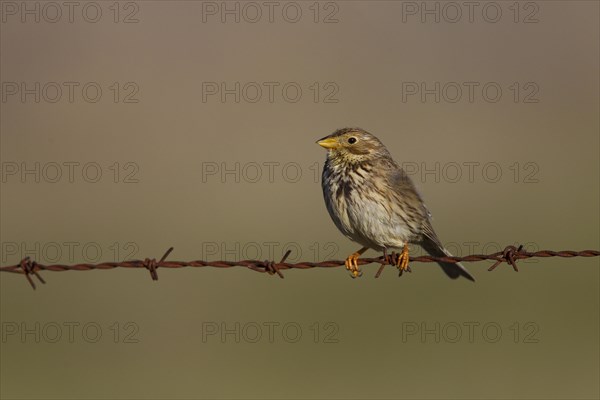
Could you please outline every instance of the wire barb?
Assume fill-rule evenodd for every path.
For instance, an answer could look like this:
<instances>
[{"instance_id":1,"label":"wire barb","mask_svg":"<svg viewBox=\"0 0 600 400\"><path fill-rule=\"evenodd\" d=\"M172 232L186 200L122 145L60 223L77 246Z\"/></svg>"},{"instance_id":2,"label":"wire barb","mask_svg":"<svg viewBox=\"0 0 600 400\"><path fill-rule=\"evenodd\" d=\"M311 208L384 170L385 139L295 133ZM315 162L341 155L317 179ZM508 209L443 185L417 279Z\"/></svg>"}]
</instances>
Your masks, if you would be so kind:
<instances>
[{"instance_id":1,"label":"wire barb","mask_svg":"<svg viewBox=\"0 0 600 400\"><path fill-rule=\"evenodd\" d=\"M287 250L287 251L284 255L281 260L277 265L274 261L265 261L265 268L266 272L272 275L276 273L281 279L284 279L284 277L280 270L279 271L278 265L279 264L283 264L288 257L291 253L291 250Z\"/></svg>"},{"instance_id":2,"label":"wire barb","mask_svg":"<svg viewBox=\"0 0 600 400\"><path fill-rule=\"evenodd\" d=\"M36 286L30 276L34 274L41 283L46 283L37 272L42 270L53 271L60 271L127 268L143 268L149 271L152 280L158 281L157 268L207 267L223 268L244 267L253 271L277 275L283 279L282 270L293 269L332 268L345 265L344 260L331 260L319 262L308 262L286 263L291 251L287 251L279 262L253 260L231 261L165 261L173 250L171 246L159 260L153 259L136 260L117 262L104 262L96 264L83 264L65 265L59 264L47 265L39 264L27 257L22 259L19 264L1 267L0 272L7 272L24 274L31 287L36 290ZM468 262L476 262L486 260L495 261L488 271L494 271L501 263L506 263L512 266L513 270L518 272L517 260L539 257L561 257L565 258L580 257L595 257L600 256L600 251L594 250L573 251L569 250L560 251L544 250L533 252L526 252L521 244L518 248L511 245L505 247L503 251L491 254L477 254L460 257L448 256L439 257L429 256L410 257L409 262L443 262L447 263ZM376 258L362 258L357 260L358 265L376 263L381 264L375 276L379 277L386 265L396 265L400 255L395 253L388 255L384 251L384 255Z\"/></svg>"},{"instance_id":3,"label":"wire barb","mask_svg":"<svg viewBox=\"0 0 600 400\"><path fill-rule=\"evenodd\" d=\"M518 249L514 246L507 246L502 253L502 257L497 260L487 271L492 271L499 265L504 262L510 264L513 268L515 272L519 272L516 262L516 257L523 253L523 245L520 245Z\"/></svg>"},{"instance_id":4,"label":"wire barb","mask_svg":"<svg viewBox=\"0 0 600 400\"><path fill-rule=\"evenodd\" d=\"M35 291L36 286L30 276L31 274L35 275L42 284L46 283L44 279L39 275L35 269L36 265L37 265L35 261L31 261L29 256L23 259L18 266L22 269L23 273L31 286Z\"/></svg>"},{"instance_id":5,"label":"wire barb","mask_svg":"<svg viewBox=\"0 0 600 400\"><path fill-rule=\"evenodd\" d=\"M143 263L143 267L147 269L150 273L150 275L153 281L157 281L158 280L157 269L165 260L168 256L174 249L173 247L170 247L164 254L158 263L155 258L152 259L146 258Z\"/></svg>"}]
</instances>

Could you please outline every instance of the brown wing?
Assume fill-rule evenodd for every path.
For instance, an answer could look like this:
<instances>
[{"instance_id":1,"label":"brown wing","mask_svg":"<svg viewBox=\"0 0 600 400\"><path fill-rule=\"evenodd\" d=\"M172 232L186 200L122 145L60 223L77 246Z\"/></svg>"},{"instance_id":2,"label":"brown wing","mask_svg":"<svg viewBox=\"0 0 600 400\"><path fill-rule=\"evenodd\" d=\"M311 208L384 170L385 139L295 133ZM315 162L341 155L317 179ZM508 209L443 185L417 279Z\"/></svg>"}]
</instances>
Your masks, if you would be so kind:
<instances>
[{"instance_id":1,"label":"brown wing","mask_svg":"<svg viewBox=\"0 0 600 400\"><path fill-rule=\"evenodd\" d=\"M395 164L395 168L390 172L391 180L391 186L395 193L396 197L402 204L407 216L414 223L410 225L414 228L414 232L416 241L420 241L421 234L426 236L439 243L439 240L434 232L430 222L431 214L425 205L421 196L410 177L406 174L404 170Z\"/></svg>"}]
</instances>

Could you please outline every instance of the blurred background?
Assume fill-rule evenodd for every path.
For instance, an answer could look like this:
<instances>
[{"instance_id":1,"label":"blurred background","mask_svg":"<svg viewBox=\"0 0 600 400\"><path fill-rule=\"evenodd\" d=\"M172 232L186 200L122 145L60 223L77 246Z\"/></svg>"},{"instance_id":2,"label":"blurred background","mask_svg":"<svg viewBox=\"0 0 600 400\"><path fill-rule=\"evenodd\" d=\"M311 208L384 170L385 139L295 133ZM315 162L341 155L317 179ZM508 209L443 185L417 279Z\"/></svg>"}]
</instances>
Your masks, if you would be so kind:
<instances>
[{"instance_id":1,"label":"blurred background","mask_svg":"<svg viewBox=\"0 0 600 400\"><path fill-rule=\"evenodd\" d=\"M319 179L326 152L314 142L343 126L359 126L377 135L414 179L433 214L437 234L454 254L490 253L519 242L531 250L599 249L599 3L590 1L478 2L467 6L461 2L344 1L246 2L157 1L60 3L2 1L1 6L1 265L13 265L26 255L43 264L158 258L172 245L170 260L278 259L290 248L290 262L343 259L359 248L336 230L324 206ZM157 283L143 270L42 273L47 282L33 291L23 276L0 273L1 323L0 396L8 399L135 398L172 399L219 398L594 399L599 392L599 258L522 260L518 274L505 264L490 273L486 262L467 264L478 282L450 281L435 264L412 263L413 273L399 277L391 267L375 280L376 265L364 266L362 279L351 279L343 268L284 271L285 280L241 268L159 270Z\"/></svg>"}]
</instances>

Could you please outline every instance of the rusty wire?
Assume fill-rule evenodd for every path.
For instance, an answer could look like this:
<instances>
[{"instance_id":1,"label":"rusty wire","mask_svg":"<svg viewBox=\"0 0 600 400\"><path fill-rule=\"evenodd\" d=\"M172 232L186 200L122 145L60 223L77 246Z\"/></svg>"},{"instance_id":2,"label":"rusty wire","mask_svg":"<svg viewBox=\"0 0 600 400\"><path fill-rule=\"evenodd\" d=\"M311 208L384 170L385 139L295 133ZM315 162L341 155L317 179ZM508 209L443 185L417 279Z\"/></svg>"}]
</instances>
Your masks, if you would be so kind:
<instances>
[{"instance_id":1,"label":"rusty wire","mask_svg":"<svg viewBox=\"0 0 600 400\"><path fill-rule=\"evenodd\" d=\"M166 259L173 250L171 246L158 261L154 259L135 260L118 262L105 262L94 264L84 264L65 265L57 264L47 265L39 264L27 257L21 260L19 264L1 267L0 272L7 272L23 274L34 290L36 286L31 277L32 274L42 283L46 283L38 273L40 271L68 271L75 270L82 271L98 269L131 268L143 268L148 270L153 281L158 280L157 268L209 267L221 268L242 267L255 271L272 275L277 274L280 278L284 278L281 270L294 269L329 268L338 267L346 263L342 260L333 260L318 262L308 262L288 263L284 262L292 251L288 250L279 262L254 260L228 261L205 261L201 260L189 261L166 261ZM522 247L508 246L502 251L490 254L477 254L460 257L451 256L443 257L424 256L410 257L410 262L445 262L449 263L464 262L474 262L486 260L496 261L487 271L492 271L503 262L512 266L514 270L518 273L517 260L532 258L559 257L567 258L576 257L595 257L600 256L600 251L593 250L573 251L568 250L560 251L545 250L533 252L526 252ZM358 259L358 264L363 265L373 263L381 264L375 276L379 277L386 265L396 265L399 254L393 253L390 257L364 258Z\"/></svg>"}]
</instances>

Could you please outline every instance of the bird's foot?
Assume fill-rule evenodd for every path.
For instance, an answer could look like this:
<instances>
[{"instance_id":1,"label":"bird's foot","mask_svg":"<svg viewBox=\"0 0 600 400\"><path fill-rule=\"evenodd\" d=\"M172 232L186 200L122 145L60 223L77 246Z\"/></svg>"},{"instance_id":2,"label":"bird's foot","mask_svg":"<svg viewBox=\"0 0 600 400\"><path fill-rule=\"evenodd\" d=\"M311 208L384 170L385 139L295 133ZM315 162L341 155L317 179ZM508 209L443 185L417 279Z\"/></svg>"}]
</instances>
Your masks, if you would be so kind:
<instances>
[{"instance_id":1,"label":"bird's foot","mask_svg":"<svg viewBox=\"0 0 600 400\"><path fill-rule=\"evenodd\" d=\"M345 261L345 266L347 270L351 272L351 277L354 278L362 276L362 272L359 267L357 261L361 254L362 253L356 252L349 256Z\"/></svg>"},{"instance_id":2,"label":"bird's foot","mask_svg":"<svg viewBox=\"0 0 600 400\"><path fill-rule=\"evenodd\" d=\"M409 253L408 244L406 244L396 260L396 265L399 270L399 275L401 276L403 272L407 271L408 272L412 272L409 266Z\"/></svg>"}]
</instances>

